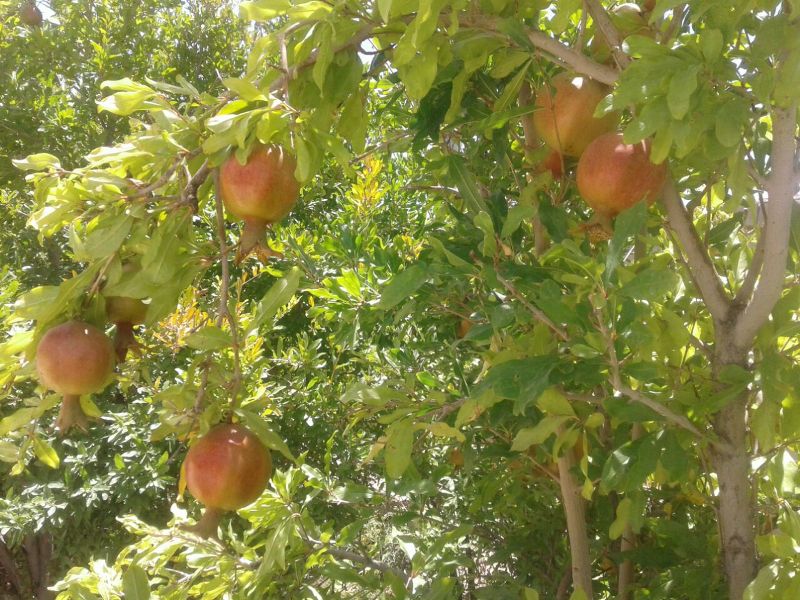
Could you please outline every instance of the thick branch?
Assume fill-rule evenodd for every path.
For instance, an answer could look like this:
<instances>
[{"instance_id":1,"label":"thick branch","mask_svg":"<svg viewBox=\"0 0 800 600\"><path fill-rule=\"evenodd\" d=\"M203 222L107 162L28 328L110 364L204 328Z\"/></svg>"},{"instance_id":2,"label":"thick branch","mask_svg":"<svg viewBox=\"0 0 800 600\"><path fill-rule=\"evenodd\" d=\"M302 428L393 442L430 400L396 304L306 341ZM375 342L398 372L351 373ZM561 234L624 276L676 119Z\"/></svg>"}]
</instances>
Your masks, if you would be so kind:
<instances>
[{"instance_id":1,"label":"thick branch","mask_svg":"<svg viewBox=\"0 0 800 600\"><path fill-rule=\"evenodd\" d=\"M580 74L585 75L599 82L612 86L620 76L616 70L596 62L549 36L539 31L528 31L528 40L536 47L555 58L563 65Z\"/></svg>"},{"instance_id":2,"label":"thick branch","mask_svg":"<svg viewBox=\"0 0 800 600\"><path fill-rule=\"evenodd\" d=\"M764 229L763 269L752 299L736 323L734 338L735 344L742 348L748 347L757 332L766 321L780 296L784 286L793 198L797 190L794 167L798 150L795 138L797 103L785 109L775 109L772 115L772 127L773 139L771 155L771 172L767 181L768 200L766 204L766 221Z\"/></svg>"},{"instance_id":3,"label":"thick branch","mask_svg":"<svg viewBox=\"0 0 800 600\"><path fill-rule=\"evenodd\" d=\"M576 462L574 448L569 448L558 459L559 482L560 486L567 527L571 557L571 567L573 587L575 591L582 590L585 598L592 599L592 585L591 562L589 548L589 539L586 518L585 501L581 493L581 487L573 472Z\"/></svg>"},{"instance_id":4,"label":"thick branch","mask_svg":"<svg viewBox=\"0 0 800 600\"><path fill-rule=\"evenodd\" d=\"M606 11L599 0L584 0L585 4L589 11L597 28L608 44L613 56L619 67L623 69L629 64L630 60L628 56L623 52L621 47L622 43L619 33L611 21Z\"/></svg>"},{"instance_id":5,"label":"thick branch","mask_svg":"<svg viewBox=\"0 0 800 600\"><path fill-rule=\"evenodd\" d=\"M764 249L764 245L765 237L763 228L758 234L758 238L756 248L747 273L744 280L733 301L734 305L743 305L749 301L752 295L763 265Z\"/></svg>"},{"instance_id":6,"label":"thick branch","mask_svg":"<svg viewBox=\"0 0 800 600\"><path fill-rule=\"evenodd\" d=\"M670 227L674 231L684 250L691 275L709 311L716 321L724 321L728 316L731 301L724 290L706 249L700 239L688 213L672 180L668 177L662 197L662 203L666 211Z\"/></svg>"}]
</instances>

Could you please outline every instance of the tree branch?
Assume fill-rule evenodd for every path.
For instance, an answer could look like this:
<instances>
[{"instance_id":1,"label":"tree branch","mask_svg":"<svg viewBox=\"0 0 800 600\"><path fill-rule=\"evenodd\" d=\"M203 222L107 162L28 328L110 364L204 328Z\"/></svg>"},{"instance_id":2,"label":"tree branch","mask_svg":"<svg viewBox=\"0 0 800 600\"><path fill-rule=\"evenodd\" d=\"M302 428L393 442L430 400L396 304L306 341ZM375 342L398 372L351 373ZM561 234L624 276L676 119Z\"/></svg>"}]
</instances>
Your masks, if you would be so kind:
<instances>
[{"instance_id":1,"label":"tree branch","mask_svg":"<svg viewBox=\"0 0 800 600\"><path fill-rule=\"evenodd\" d=\"M724 321L728 316L731 301L725 292L711 260L699 237L688 213L672 180L668 177L664 189L661 200L667 214L669 224L683 247L692 278L712 316L717 321Z\"/></svg>"},{"instance_id":2,"label":"tree branch","mask_svg":"<svg viewBox=\"0 0 800 600\"><path fill-rule=\"evenodd\" d=\"M521 294L517 288L498 274L496 274L497 281L515 298L522 303L525 308L538 320L548 326L561 340L565 341L569 339L567 333L560 328L552 321L539 309L532 304Z\"/></svg>"},{"instance_id":3,"label":"tree branch","mask_svg":"<svg viewBox=\"0 0 800 600\"><path fill-rule=\"evenodd\" d=\"M764 237L763 252L763 268L751 300L736 322L734 334L734 343L741 348L747 347L768 318L784 287L792 207L797 189L794 166L798 150L795 135L797 124L796 114L798 107L796 102L784 109L775 109L772 113L772 131L771 172L767 180L768 200L766 204L766 222L762 233Z\"/></svg>"},{"instance_id":4,"label":"tree branch","mask_svg":"<svg viewBox=\"0 0 800 600\"><path fill-rule=\"evenodd\" d=\"M598 0L584 0L585 4L589 11L596 25L608 44L614 58L619 67L623 69L629 64L630 58L623 52L621 47L622 41L616 28L610 19L607 12Z\"/></svg>"},{"instance_id":5,"label":"tree branch","mask_svg":"<svg viewBox=\"0 0 800 600\"><path fill-rule=\"evenodd\" d=\"M229 251L223 205L220 193L215 193L215 207L218 242L220 246L220 258L221 270L218 313L216 323L217 327L221 327L225 320L229 326L233 350L234 370L231 383L231 394L232 398L231 413L239 406L239 390L242 378L239 351L238 323L230 311L229 305L230 285L230 268Z\"/></svg>"},{"instance_id":6,"label":"tree branch","mask_svg":"<svg viewBox=\"0 0 800 600\"><path fill-rule=\"evenodd\" d=\"M757 242L753 257L750 263L749 269L741 286L733 300L733 304L739 306L745 305L751 298L756 282L763 266L764 248L765 237L763 229L759 232Z\"/></svg>"},{"instance_id":7,"label":"tree branch","mask_svg":"<svg viewBox=\"0 0 800 600\"><path fill-rule=\"evenodd\" d=\"M596 62L540 31L529 31L527 35L530 42L536 47L555 58L563 65L580 74L585 75L599 82L612 86L617 80L619 75L616 70Z\"/></svg>"}]
</instances>

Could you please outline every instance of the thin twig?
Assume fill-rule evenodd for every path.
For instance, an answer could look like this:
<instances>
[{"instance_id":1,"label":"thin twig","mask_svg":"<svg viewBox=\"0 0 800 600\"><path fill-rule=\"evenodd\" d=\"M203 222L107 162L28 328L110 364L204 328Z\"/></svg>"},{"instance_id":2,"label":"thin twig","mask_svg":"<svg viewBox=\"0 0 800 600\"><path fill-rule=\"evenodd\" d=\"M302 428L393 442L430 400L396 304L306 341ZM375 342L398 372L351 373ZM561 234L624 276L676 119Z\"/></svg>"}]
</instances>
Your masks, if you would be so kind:
<instances>
[{"instance_id":1,"label":"thin twig","mask_svg":"<svg viewBox=\"0 0 800 600\"><path fill-rule=\"evenodd\" d=\"M684 416L674 412L659 402L634 389L623 383L620 364L611 332L605 324L603 316L596 307L594 310L597 328L603 337L606 344L606 351L609 362L609 382L614 390L634 401L647 407L668 421L710 444L719 446L721 444L712 440Z\"/></svg>"},{"instance_id":2,"label":"thin twig","mask_svg":"<svg viewBox=\"0 0 800 600\"><path fill-rule=\"evenodd\" d=\"M230 299L230 264L229 255L230 249L227 243L227 234L223 206L220 194L215 194L215 199L217 234L220 250L221 274L218 313L216 323L220 328L225 320L228 323L232 342L234 367L231 389L232 402L231 407L231 412L235 411L239 403L239 390L242 380L239 347L238 323L230 311L229 305Z\"/></svg>"},{"instance_id":3,"label":"thin twig","mask_svg":"<svg viewBox=\"0 0 800 600\"><path fill-rule=\"evenodd\" d=\"M523 304L524 307L538 320L550 328L561 340L566 341L569 339L568 334L547 317L543 312L528 301L519 291L515 286L498 274L496 274L497 281L514 297Z\"/></svg>"}]
</instances>

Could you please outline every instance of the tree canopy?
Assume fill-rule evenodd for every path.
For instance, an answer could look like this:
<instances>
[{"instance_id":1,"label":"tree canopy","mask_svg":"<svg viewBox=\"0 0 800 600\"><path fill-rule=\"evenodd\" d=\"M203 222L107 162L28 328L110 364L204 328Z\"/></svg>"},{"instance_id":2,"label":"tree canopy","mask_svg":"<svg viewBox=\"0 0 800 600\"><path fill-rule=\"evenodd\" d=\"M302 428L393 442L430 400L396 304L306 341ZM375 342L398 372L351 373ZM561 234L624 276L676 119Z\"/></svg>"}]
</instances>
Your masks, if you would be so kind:
<instances>
[{"instance_id":1,"label":"tree canopy","mask_svg":"<svg viewBox=\"0 0 800 600\"><path fill-rule=\"evenodd\" d=\"M592 0L296 0L84 1L39 3L0 0L0 198L3 211L0 370L0 593L11 597L136 598L707 599L794 599L799 597L800 303L800 194L800 5L794 0L655 0L636 5ZM188 473L185 456L211 433L221 441ZM230 476L237 445L251 448L247 478ZM272 475L261 492L259 453L269 451ZM282 205L271 212L253 207L266 194ZM219 436L221 422L252 434Z\"/></svg>"}]
</instances>

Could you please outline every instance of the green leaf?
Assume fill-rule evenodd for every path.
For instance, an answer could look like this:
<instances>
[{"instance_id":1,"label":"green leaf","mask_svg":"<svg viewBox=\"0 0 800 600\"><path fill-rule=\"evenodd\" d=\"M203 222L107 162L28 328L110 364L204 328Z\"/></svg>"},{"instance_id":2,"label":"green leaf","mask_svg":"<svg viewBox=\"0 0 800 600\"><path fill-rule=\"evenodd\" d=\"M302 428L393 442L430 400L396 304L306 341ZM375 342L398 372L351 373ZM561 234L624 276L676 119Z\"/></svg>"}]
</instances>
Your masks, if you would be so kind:
<instances>
[{"instance_id":1,"label":"green leaf","mask_svg":"<svg viewBox=\"0 0 800 600\"><path fill-rule=\"evenodd\" d=\"M130 564L125 570L122 576L122 583L124 600L149 600L150 596L150 583L146 573L142 568L134 564Z\"/></svg>"},{"instance_id":2,"label":"green leaf","mask_svg":"<svg viewBox=\"0 0 800 600\"><path fill-rule=\"evenodd\" d=\"M44 440L37 435L33 440L33 445L34 453L41 462L53 469L57 469L61 463L58 455L52 447Z\"/></svg>"},{"instance_id":3,"label":"green leaf","mask_svg":"<svg viewBox=\"0 0 800 600\"><path fill-rule=\"evenodd\" d=\"M746 126L749 119L749 111L746 102L742 99L734 99L721 106L716 112L715 123L715 134L718 141L723 145L727 147L733 147L742 142L742 129Z\"/></svg>"},{"instance_id":4,"label":"green leaf","mask_svg":"<svg viewBox=\"0 0 800 600\"><path fill-rule=\"evenodd\" d=\"M393 0L377 0L377 5L381 18L384 23L388 23L390 16L392 4Z\"/></svg>"},{"instance_id":5,"label":"green leaf","mask_svg":"<svg viewBox=\"0 0 800 600\"><path fill-rule=\"evenodd\" d=\"M523 83L526 79L528 72L528 67L530 63L526 61L513 78L505 87L501 95L495 102L493 106L493 112L499 112L505 110L511 103L516 101Z\"/></svg>"},{"instance_id":6,"label":"green leaf","mask_svg":"<svg viewBox=\"0 0 800 600\"><path fill-rule=\"evenodd\" d=\"M483 212L488 214L489 210L480 192L474 175L468 168L466 162L463 157L453 155L448 158L448 169L451 176L455 181L460 194L464 200L465 206L468 212L474 217Z\"/></svg>"},{"instance_id":7,"label":"green leaf","mask_svg":"<svg viewBox=\"0 0 800 600\"><path fill-rule=\"evenodd\" d=\"M548 438L555 433L558 428L570 418L566 416L551 416L543 418L536 426L530 428L524 428L519 431L512 442L511 451L524 451L533 445L537 445L542 443Z\"/></svg>"},{"instance_id":8,"label":"green leaf","mask_svg":"<svg viewBox=\"0 0 800 600\"><path fill-rule=\"evenodd\" d=\"M267 99L266 95L253 84L252 82L245 79L235 78L227 78L223 80L223 84L229 89L234 92L240 97L248 102L259 101L266 101Z\"/></svg>"},{"instance_id":9,"label":"green leaf","mask_svg":"<svg viewBox=\"0 0 800 600\"><path fill-rule=\"evenodd\" d=\"M614 225L614 233L609 245L604 275L604 279L606 283L610 282L613 275L620 264L623 255L627 250L630 239L642 230L647 219L647 205L643 202L639 202L635 206L628 210L622 212L617 218Z\"/></svg>"},{"instance_id":10,"label":"green leaf","mask_svg":"<svg viewBox=\"0 0 800 600\"><path fill-rule=\"evenodd\" d=\"M321 23L318 27L320 28L315 37L318 50L317 56L312 71L312 78L324 98L325 92L325 79L328 69L334 57L332 42L333 31L331 26L326 23Z\"/></svg>"},{"instance_id":11,"label":"green leaf","mask_svg":"<svg viewBox=\"0 0 800 600\"><path fill-rule=\"evenodd\" d=\"M120 92L104 98L98 103L98 111L107 111L120 116L126 116L144 108L146 102L157 95L156 92L148 88L147 90L124 92Z\"/></svg>"},{"instance_id":12,"label":"green leaf","mask_svg":"<svg viewBox=\"0 0 800 600\"><path fill-rule=\"evenodd\" d=\"M130 232L134 219L129 215L124 214L111 218L104 219L102 223L97 227L83 240L82 249L82 255L87 259L95 259L104 258L116 252L125 240ZM78 260L83 260L83 258L78 258Z\"/></svg>"},{"instance_id":13,"label":"green leaf","mask_svg":"<svg viewBox=\"0 0 800 600\"><path fill-rule=\"evenodd\" d=\"M21 170L30 171L40 171L52 168L60 169L60 162L56 157L50 154L42 153L30 155L23 159L13 159L12 162L15 167Z\"/></svg>"},{"instance_id":14,"label":"green leaf","mask_svg":"<svg viewBox=\"0 0 800 600\"><path fill-rule=\"evenodd\" d=\"M256 21L265 21L286 13L291 9L293 4L291 0L255 0L253 1L245 1L240 4L240 14L245 19Z\"/></svg>"},{"instance_id":15,"label":"green leaf","mask_svg":"<svg viewBox=\"0 0 800 600\"><path fill-rule=\"evenodd\" d=\"M698 66L693 66L688 68L679 70L672 76L668 90L667 97L667 104L672 115L676 119L680 120L685 116L689 109L691 97L697 87Z\"/></svg>"},{"instance_id":16,"label":"green leaf","mask_svg":"<svg viewBox=\"0 0 800 600\"><path fill-rule=\"evenodd\" d=\"M619 293L622 295L637 299L654 301L663 299L669 293L674 292L680 281L680 276L673 271L664 269L647 269L640 272L629 282L620 288Z\"/></svg>"},{"instance_id":17,"label":"green leaf","mask_svg":"<svg viewBox=\"0 0 800 600\"><path fill-rule=\"evenodd\" d=\"M699 37L699 41L703 55L708 62L712 63L719 59L721 55L723 46L723 35L721 31L717 29L705 29Z\"/></svg>"},{"instance_id":18,"label":"green leaf","mask_svg":"<svg viewBox=\"0 0 800 600\"><path fill-rule=\"evenodd\" d=\"M510 209L503 224L501 235L501 239L508 239L520 226L524 222L532 219L536 212L536 210L530 202L521 202Z\"/></svg>"},{"instance_id":19,"label":"green leaf","mask_svg":"<svg viewBox=\"0 0 800 600\"><path fill-rule=\"evenodd\" d=\"M421 263L417 263L407 268L396 276L383 288L380 300L376 306L378 309L388 309L392 308L415 293L425 282L427 278L427 266Z\"/></svg>"},{"instance_id":20,"label":"green leaf","mask_svg":"<svg viewBox=\"0 0 800 600\"><path fill-rule=\"evenodd\" d=\"M269 290L262 298L259 302L255 310L255 315L246 332L249 333L256 330L269 321L271 321L279 309L290 301L298 289L302 272L298 267L292 267L292 269L283 277L273 284Z\"/></svg>"},{"instance_id":21,"label":"green leaf","mask_svg":"<svg viewBox=\"0 0 800 600\"><path fill-rule=\"evenodd\" d=\"M482 255L486 257L494 257L497 251L497 241L495 235L494 226L491 218L489 214L483 211L481 211L473 220L476 227L482 231L484 235L484 238L482 248Z\"/></svg>"},{"instance_id":22,"label":"green leaf","mask_svg":"<svg viewBox=\"0 0 800 600\"><path fill-rule=\"evenodd\" d=\"M561 416L575 416L575 413L570 403L564 395L557 388L551 387L543 392L537 401L537 405L545 414Z\"/></svg>"},{"instance_id":23,"label":"green leaf","mask_svg":"<svg viewBox=\"0 0 800 600\"><path fill-rule=\"evenodd\" d=\"M186 339L186 343L189 347L200 350L217 350L231 346L233 342L230 334L215 326L206 326L191 334Z\"/></svg>"},{"instance_id":24,"label":"green leaf","mask_svg":"<svg viewBox=\"0 0 800 600\"><path fill-rule=\"evenodd\" d=\"M387 476L393 479L401 477L411 463L411 452L414 438L413 429L413 422L409 419L402 419L389 426L386 433L387 439L384 449L385 461Z\"/></svg>"},{"instance_id":25,"label":"green leaf","mask_svg":"<svg viewBox=\"0 0 800 600\"><path fill-rule=\"evenodd\" d=\"M0 440L0 461L8 463L17 463L19 456L19 448L15 444L6 441Z\"/></svg>"},{"instance_id":26,"label":"green leaf","mask_svg":"<svg viewBox=\"0 0 800 600\"><path fill-rule=\"evenodd\" d=\"M436 78L438 67L438 45L434 43L430 43L424 48L421 53L412 58L408 63L398 66L398 73L402 81L406 88L406 92L411 99L419 101L427 94Z\"/></svg>"},{"instance_id":27,"label":"green leaf","mask_svg":"<svg viewBox=\"0 0 800 600\"><path fill-rule=\"evenodd\" d=\"M264 418L250 411L239 408L234 412L243 420L246 426L256 434L265 446L280 453L294 464L297 460L282 437L275 432Z\"/></svg>"}]
</instances>

